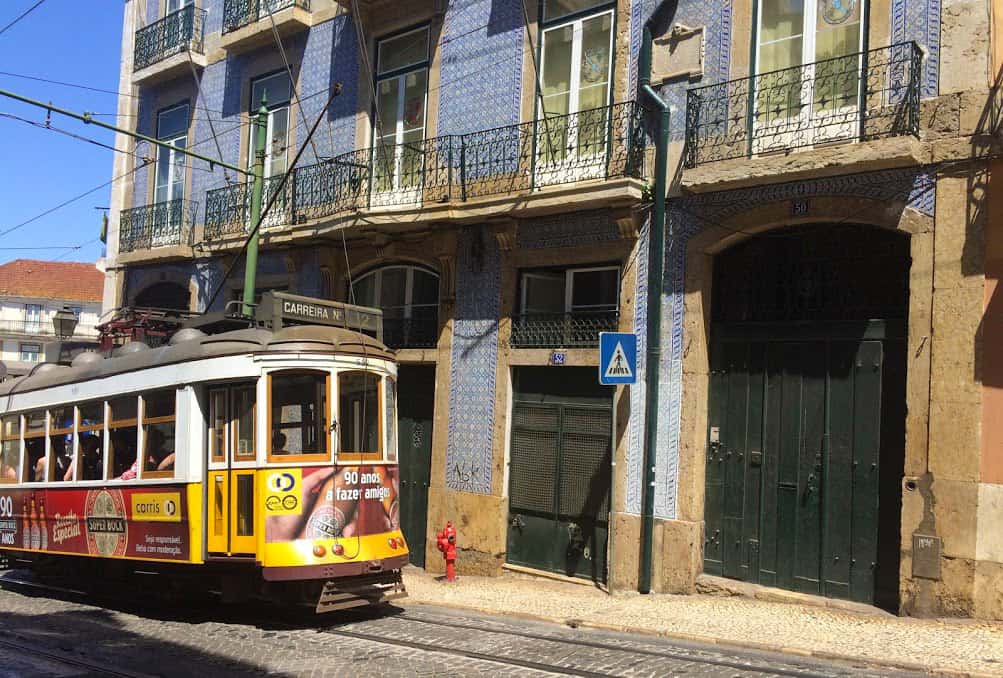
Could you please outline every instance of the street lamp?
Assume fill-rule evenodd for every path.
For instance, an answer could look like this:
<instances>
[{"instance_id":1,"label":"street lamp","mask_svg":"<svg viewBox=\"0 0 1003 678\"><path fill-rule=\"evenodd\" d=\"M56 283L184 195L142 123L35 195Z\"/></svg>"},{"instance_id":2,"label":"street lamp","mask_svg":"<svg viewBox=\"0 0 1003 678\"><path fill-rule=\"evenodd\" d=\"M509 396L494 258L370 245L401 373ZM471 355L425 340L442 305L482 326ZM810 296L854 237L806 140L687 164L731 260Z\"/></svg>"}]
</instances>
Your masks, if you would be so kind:
<instances>
[{"instance_id":1,"label":"street lamp","mask_svg":"<svg viewBox=\"0 0 1003 678\"><path fill-rule=\"evenodd\" d=\"M62 339L67 339L73 336L76 327L78 322L78 319L75 313L64 305L63 309L55 313L53 317L53 325L56 336Z\"/></svg>"}]
</instances>

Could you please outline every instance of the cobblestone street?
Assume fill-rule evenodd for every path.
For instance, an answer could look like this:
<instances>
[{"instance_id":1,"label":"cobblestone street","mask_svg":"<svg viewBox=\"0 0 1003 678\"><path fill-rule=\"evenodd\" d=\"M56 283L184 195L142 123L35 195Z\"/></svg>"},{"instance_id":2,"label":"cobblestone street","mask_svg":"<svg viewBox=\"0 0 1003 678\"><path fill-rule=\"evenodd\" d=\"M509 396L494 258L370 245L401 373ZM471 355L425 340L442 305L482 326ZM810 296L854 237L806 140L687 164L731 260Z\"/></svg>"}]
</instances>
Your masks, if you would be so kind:
<instances>
[{"instance_id":1,"label":"cobblestone street","mask_svg":"<svg viewBox=\"0 0 1003 678\"><path fill-rule=\"evenodd\" d=\"M70 676L93 675L152 676L229 676L259 674L298 676L472 676L476 675L523 676L551 675L694 676L891 676L891 672L787 656L540 623L515 618L460 612L410 603L381 612L344 614L321 622L316 618L293 620L272 607L165 608L160 605L112 606L78 599L71 594L42 593L14 585L0 591L0 676Z\"/></svg>"}]
</instances>

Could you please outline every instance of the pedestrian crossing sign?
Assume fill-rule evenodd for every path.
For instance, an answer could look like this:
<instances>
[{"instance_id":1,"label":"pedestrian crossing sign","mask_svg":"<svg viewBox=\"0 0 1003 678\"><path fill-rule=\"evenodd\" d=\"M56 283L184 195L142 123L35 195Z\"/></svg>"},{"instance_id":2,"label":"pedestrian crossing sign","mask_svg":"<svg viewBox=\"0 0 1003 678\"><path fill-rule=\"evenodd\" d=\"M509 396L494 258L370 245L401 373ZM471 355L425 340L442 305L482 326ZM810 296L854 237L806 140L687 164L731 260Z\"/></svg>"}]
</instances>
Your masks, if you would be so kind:
<instances>
[{"instance_id":1,"label":"pedestrian crossing sign","mask_svg":"<svg viewBox=\"0 0 1003 678\"><path fill-rule=\"evenodd\" d=\"M625 333L600 332L600 339L599 384L606 385L637 384L637 338L635 334Z\"/></svg>"}]
</instances>

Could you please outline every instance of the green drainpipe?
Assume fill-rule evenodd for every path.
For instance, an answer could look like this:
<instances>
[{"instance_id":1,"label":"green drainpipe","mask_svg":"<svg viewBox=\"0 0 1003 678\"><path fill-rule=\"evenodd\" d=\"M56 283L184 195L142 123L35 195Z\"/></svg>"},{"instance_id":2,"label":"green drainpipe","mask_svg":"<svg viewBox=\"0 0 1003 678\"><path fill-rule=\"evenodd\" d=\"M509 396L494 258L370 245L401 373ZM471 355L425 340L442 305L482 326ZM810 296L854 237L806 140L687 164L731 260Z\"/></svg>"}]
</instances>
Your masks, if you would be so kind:
<instances>
[{"instance_id":1,"label":"green drainpipe","mask_svg":"<svg viewBox=\"0 0 1003 678\"><path fill-rule=\"evenodd\" d=\"M659 371L661 359L661 326L664 258L665 254L665 205L670 114L668 105L650 85L652 41L651 23L660 11L661 5L644 26L639 63L639 88L646 102L658 110L658 132L656 142L653 215L649 226L648 259L645 408L644 458L643 463L644 477L642 491L641 567L638 592L646 595L651 589L654 486L657 445L657 431L659 399Z\"/></svg>"}]
</instances>

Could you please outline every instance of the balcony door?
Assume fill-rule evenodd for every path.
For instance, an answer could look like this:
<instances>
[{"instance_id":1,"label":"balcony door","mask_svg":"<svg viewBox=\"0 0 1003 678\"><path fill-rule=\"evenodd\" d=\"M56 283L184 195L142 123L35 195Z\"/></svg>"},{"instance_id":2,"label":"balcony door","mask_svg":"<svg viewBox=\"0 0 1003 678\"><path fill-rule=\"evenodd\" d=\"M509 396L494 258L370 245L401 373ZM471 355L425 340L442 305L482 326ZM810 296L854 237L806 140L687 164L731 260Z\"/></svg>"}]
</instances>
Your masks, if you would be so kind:
<instances>
[{"instance_id":1,"label":"balcony door","mask_svg":"<svg viewBox=\"0 0 1003 678\"><path fill-rule=\"evenodd\" d=\"M616 331L618 324L619 284L619 268L614 265L560 270L536 270L523 272L520 281L520 313L512 322L512 345L527 347L592 347L598 345L598 334L602 331Z\"/></svg>"},{"instance_id":2,"label":"balcony door","mask_svg":"<svg viewBox=\"0 0 1003 678\"><path fill-rule=\"evenodd\" d=\"M424 153L427 86L429 58L429 28L425 26L378 42L377 52L377 118L375 122L373 169L374 175L372 204L381 206L412 205L420 203L425 161Z\"/></svg>"},{"instance_id":3,"label":"balcony door","mask_svg":"<svg viewBox=\"0 0 1003 678\"><path fill-rule=\"evenodd\" d=\"M42 306L38 304L25 304L24 327L24 332L30 334L37 334L41 332L41 326Z\"/></svg>"},{"instance_id":4,"label":"balcony door","mask_svg":"<svg viewBox=\"0 0 1003 678\"><path fill-rule=\"evenodd\" d=\"M154 207L151 221L148 225L152 246L177 244L184 217L184 201L186 166L186 157L182 151L187 147L187 137L189 118L189 105L185 103L159 111L157 118L157 138L171 147L158 146L154 198Z\"/></svg>"},{"instance_id":5,"label":"balcony door","mask_svg":"<svg viewBox=\"0 0 1003 678\"><path fill-rule=\"evenodd\" d=\"M267 110L264 174L264 185L261 208L263 212L288 168L288 136L292 83L286 70L252 80L249 113L250 119L254 120L264 98ZM290 206L287 199L291 186L291 179L276 199L263 221L263 226L276 226L288 223L288 211ZM255 125L249 125L248 166L252 168L255 161ZM250 195L248 191L246 199L249 215Z\"/></svg>"},{"instance_id":6,"label":"balcony door","mask_svg":"<svg viewBox=\"0 0 1003 678\"><path fill-rule=\"evenodd\" d=\"M366 274L354 282L354 304L380 308L383 312L383 342L393 348L430 348L436 346L438 339L438 300L439 277L433 273L415 266L405 265L395 265L381 268Z\"/></svg>"},{"instance_id":7,"label":"balcony door","mask_svg":"<svg viewBox=\"0 0 1003 678\"><path fill-rule=\"evenodd\" d=\"M754 84L753 153L781 150L841 139L856 138L859 132L864 41L865 0L762 0L758 4L758 35Z\"/></svg>"},{"instance_id":8,"label":"balcony door","mask_svg":"<svg viewBox=\"0 0 1003 678\"><path fill-rule=\"evenodd\" d=\"M167 0L165 8L165 15L178 11L189 5L194 4L194 0Z\"/></svg>"},{"instance_id":9,"label":"balcony door","mask_svg":"<svg viewBox=\"0 0 1003 678\"><path fill-rule=\"evenodd\" d=\"M537 131L536 179L539 185L555 184L604 177L607 150L613 29L613 12L609 10L581 18L565 19L543 30L541 64L542 73L540 110L538 114ZM553 0L545 4L545 19L560 12L569 3Z\"/></svg>"}]
</instances>

